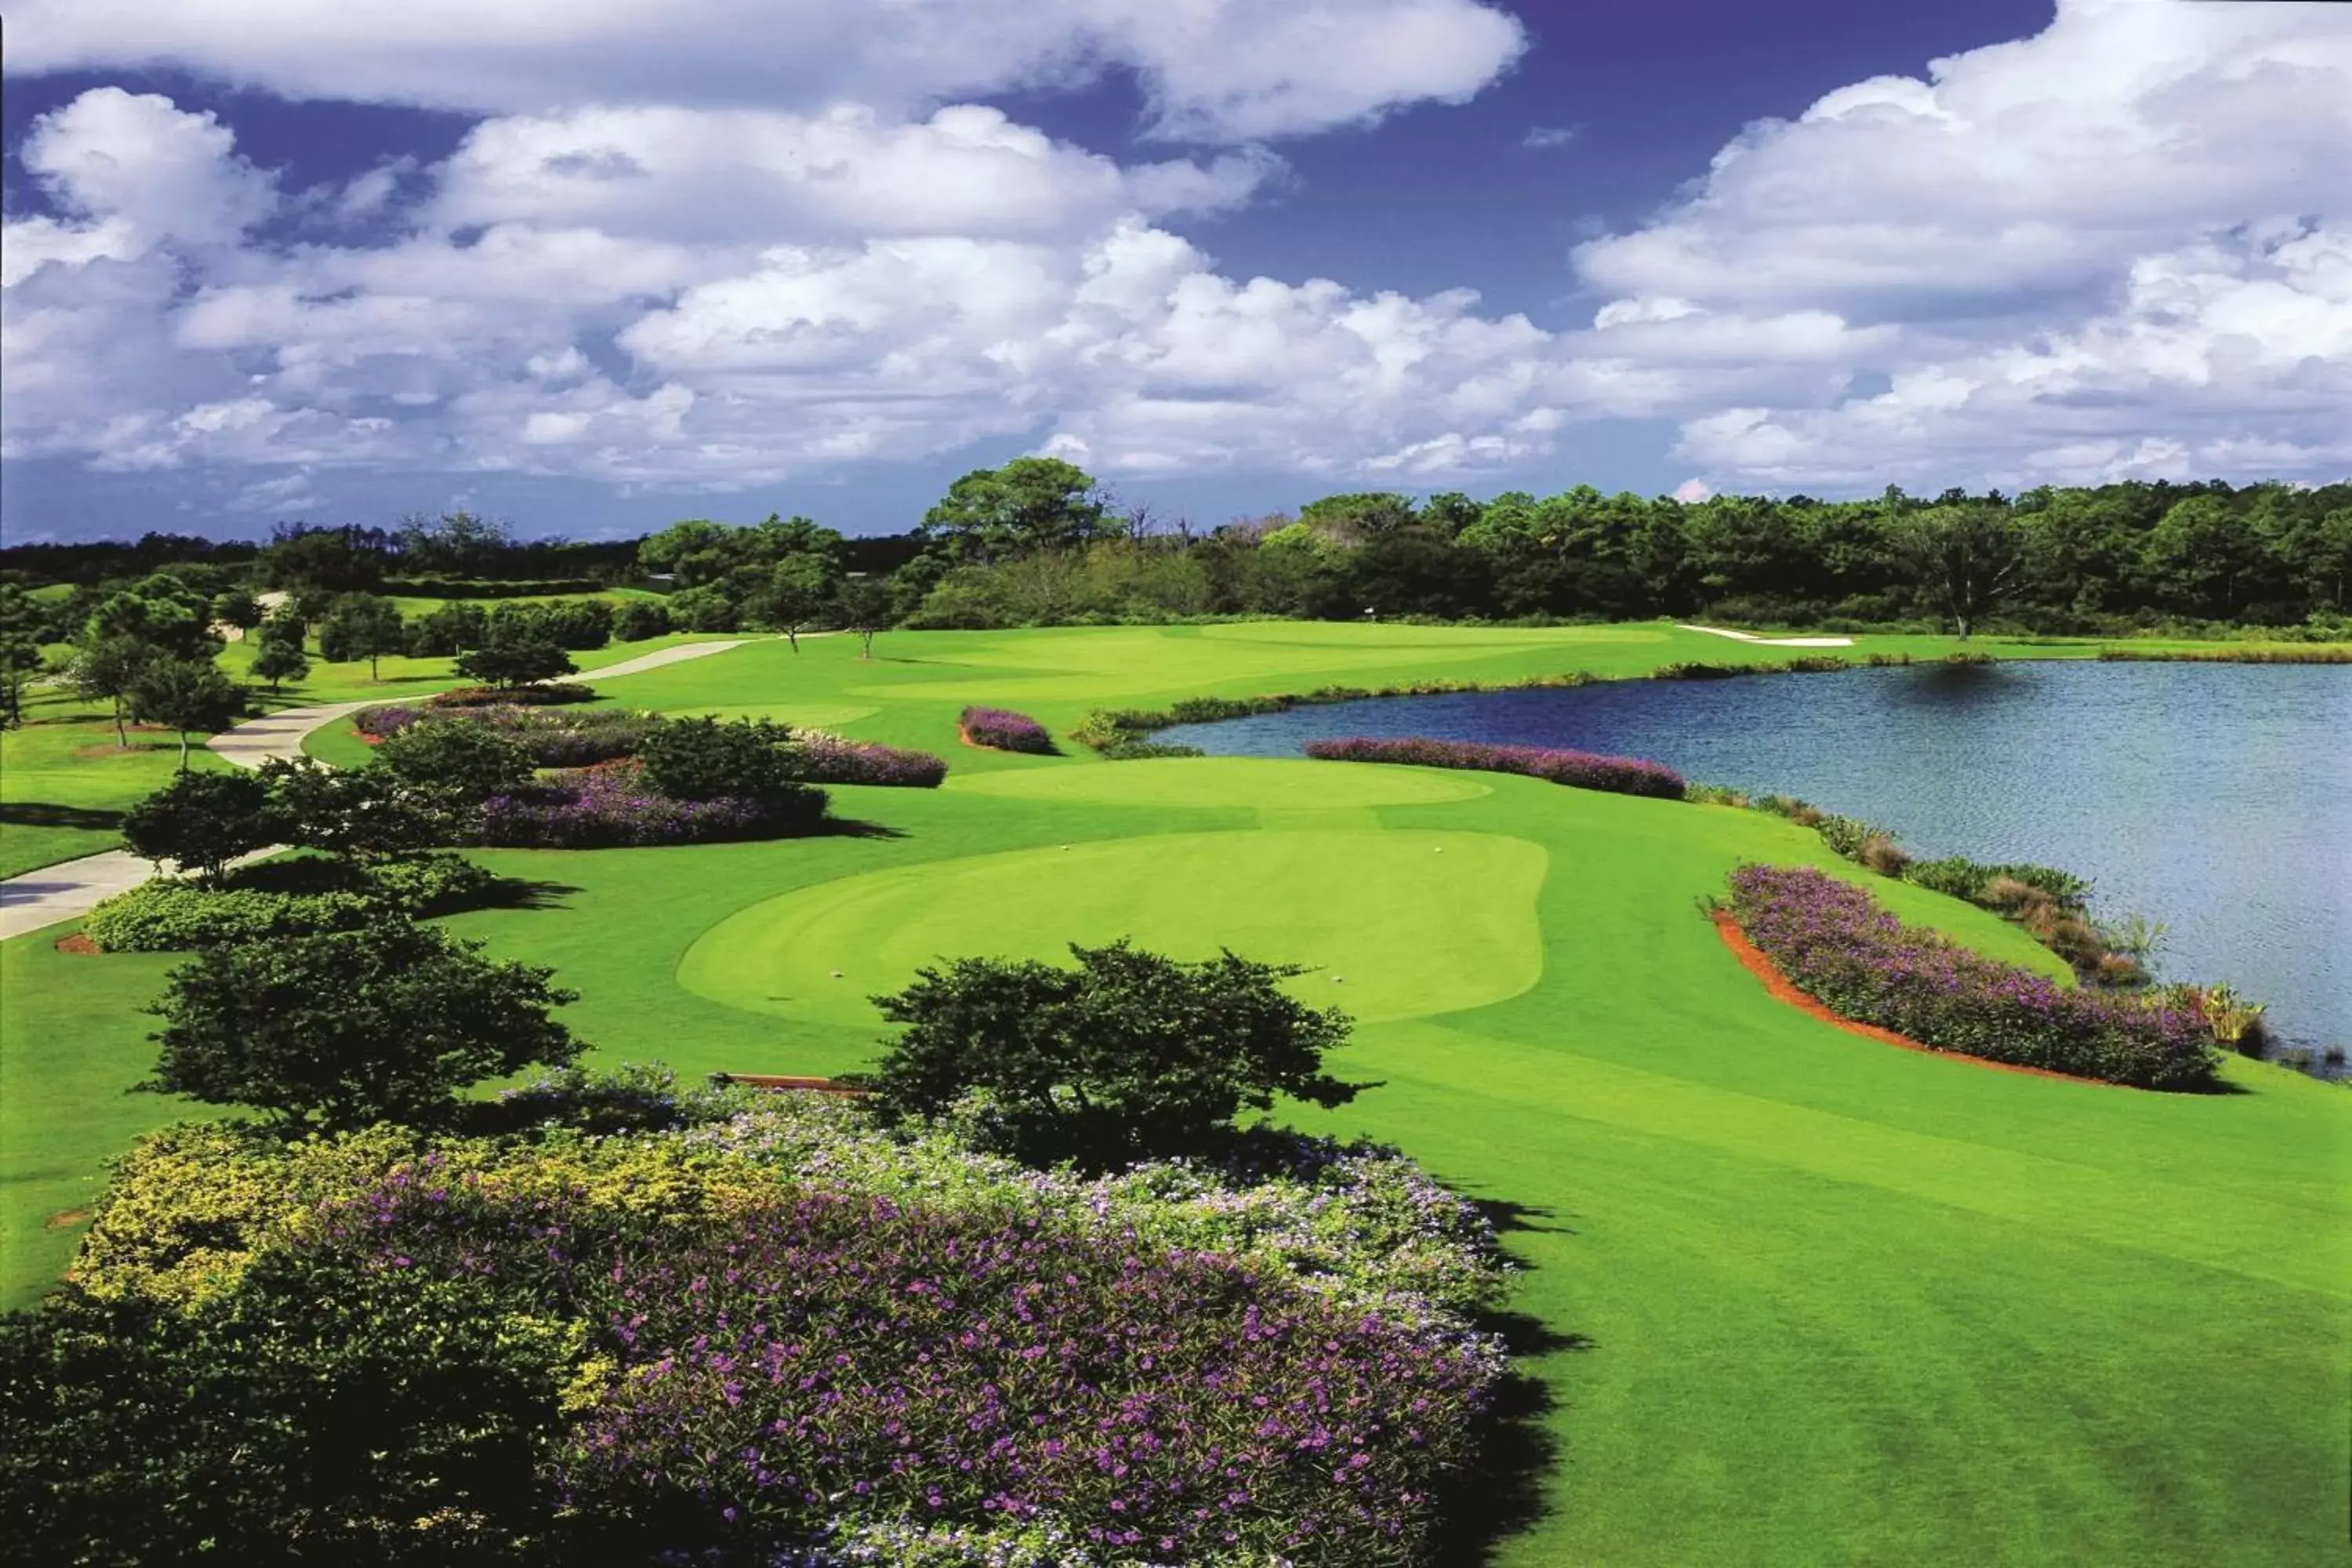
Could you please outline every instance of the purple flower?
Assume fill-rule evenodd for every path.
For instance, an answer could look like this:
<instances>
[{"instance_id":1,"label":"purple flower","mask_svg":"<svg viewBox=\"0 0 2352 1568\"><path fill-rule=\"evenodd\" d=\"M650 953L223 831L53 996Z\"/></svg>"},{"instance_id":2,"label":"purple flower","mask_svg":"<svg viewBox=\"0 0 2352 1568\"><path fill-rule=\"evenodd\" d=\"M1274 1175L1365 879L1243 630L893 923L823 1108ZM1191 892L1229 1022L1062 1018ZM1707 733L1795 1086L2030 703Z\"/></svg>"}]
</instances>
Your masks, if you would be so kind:
<instances>
[{"instance_id":1,"label":"purple flower","mask_svg":"<svg viewBox=\"0 0 2352 1568\"><path fill-rule=\"evenodd\" d=\"M1677 773L1655 762L1559 749L1458 742L1417 737L1395 739L1356 737L1310 742L1305 754L1319 760L1384 763L1517 773L1570 786L1675 800L1685 797L1685 784Z\"/></svg>"}]
</instances>

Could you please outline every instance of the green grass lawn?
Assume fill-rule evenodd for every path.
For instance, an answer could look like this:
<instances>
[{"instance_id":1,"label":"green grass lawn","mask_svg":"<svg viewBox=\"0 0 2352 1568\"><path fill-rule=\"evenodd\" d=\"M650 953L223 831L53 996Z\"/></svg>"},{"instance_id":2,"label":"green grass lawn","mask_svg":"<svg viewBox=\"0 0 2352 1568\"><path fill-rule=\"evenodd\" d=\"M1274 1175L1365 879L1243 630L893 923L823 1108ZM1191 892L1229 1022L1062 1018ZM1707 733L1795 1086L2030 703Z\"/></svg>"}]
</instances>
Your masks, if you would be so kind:
<instances>
[{"instance_id":1,"label":"green grass lawn","mask_svg":"<svg viewBox=\"0 0 2352 1568\"><path fill-rule=\"evenodd\" d=\"M942 752L957 771L939 792L841 788L835 811L877 831L780 843L589 853L483 852L486 863L543 884L540 908L472 913L450 923L582 990L569 1020L610 1059L665 1059L679 1069L833 1073L869 1061L879 1032L865 1000L945 953L1034 953L1130 931L1151 945L1310 963L1293 987L1363 1020L1334 1070L1381 1086L1303 1124L1391 1140L1475 1195L1507 1205L1532 1370L1550 1396L1540 1513L1497 1548L1502 1564L2292 1565L2343 1563L2352 1378L2352 1092L2257 1064L2231 1063L2234 1094L2181 1098L2030 1078L1874 1045L1775 1004L1725 949L1696 906L1741 859L1822 865L1987 951L2057 973L2056 960L1987 913L1838 862L1809 831L1752 813L1580 792L1517 777L1239 759L1109 764L959 748L953 717L967 701L1020 707L1063 729L1092 707L1438 677L1488 679L1786 655L1645 626L1529 632L1402 627L1238 626L884 637L870 664L849 638L757 646L613 683L609 700L688 711L857 712L833 728ZM0 1198L9 1300L22 1302L65 1263L76 1232L48 1218L89 1205L108 1158L180 1107L121 1091L152 1059L141 1013L169 960L58 954L50 932L0 944ZM1930 639L1863 639L1933 654Z\"/></svg>"}]
</instances>

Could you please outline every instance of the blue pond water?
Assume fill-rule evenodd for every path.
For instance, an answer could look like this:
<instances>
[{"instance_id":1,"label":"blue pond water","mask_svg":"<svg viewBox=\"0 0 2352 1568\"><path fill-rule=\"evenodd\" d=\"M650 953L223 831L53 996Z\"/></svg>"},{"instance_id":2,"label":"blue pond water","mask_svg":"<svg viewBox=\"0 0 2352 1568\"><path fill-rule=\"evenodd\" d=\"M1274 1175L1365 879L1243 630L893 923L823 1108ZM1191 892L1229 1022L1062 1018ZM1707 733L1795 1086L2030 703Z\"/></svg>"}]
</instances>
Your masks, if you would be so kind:
<instances>
[{"instance_id":1,"label":"blue pond water","mask_svg":"<svg viewBox=\"0 0 2352 1568\"><path fill-rule=\"evenodd\" d=\"M2156 964L2166 977L2226 982L2271 1005L2270 1022L2293 1043L2352 1046L2352 667L2137 663L2010 663L1986 667L1920 667L1695 682L1620 681L1578 689L1374 700L1172 730L1157 736L1219 754L1289 755L1318 737L1410 735L1560 746L1660 760L1696 781L1789 795L1892 828L1914 854L2055 865L2094 880L2094 910L2105 920L2137 913L2168 928Z\"/></svg>"}]
</instances>

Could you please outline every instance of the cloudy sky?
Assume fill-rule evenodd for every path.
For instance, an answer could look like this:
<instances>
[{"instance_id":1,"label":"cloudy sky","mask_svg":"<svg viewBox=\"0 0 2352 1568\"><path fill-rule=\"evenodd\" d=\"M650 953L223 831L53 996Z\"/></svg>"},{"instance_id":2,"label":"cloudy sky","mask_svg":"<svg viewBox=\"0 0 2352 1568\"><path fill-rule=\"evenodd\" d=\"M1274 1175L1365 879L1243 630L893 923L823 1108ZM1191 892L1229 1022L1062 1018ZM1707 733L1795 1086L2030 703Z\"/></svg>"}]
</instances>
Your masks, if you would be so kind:
<instances>
[{"instance_id":1,"label":"cloudy sky","mask_svg":"<svg viewBox=\"0 0 2352 1568\"><path fill-rule=\"evenodd\" d=\"M855 533L903 529L961 471L1029 451L1067 456L1129 498L1205 526L1349 488L1851 493L2133 478L2336 479L2352 473L2352 5L2179 0L404 0L397 7L281 0L16 0L6 14L0 519L12 541L172 531L256 534L278 519L372 522L458 503L575 538L797 510Z\"/></svg>"}]
</instances>

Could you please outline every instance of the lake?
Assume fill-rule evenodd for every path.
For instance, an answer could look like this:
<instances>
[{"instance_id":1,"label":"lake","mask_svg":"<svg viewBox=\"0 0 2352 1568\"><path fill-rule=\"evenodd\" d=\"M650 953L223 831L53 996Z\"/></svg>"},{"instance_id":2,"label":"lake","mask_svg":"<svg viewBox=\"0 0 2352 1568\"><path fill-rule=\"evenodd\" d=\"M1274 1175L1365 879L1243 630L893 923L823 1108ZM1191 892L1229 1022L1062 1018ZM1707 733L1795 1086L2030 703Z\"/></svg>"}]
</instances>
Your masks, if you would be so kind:
<instances>
[{"instance_id":1,"label":"lake","mask_svg":"<svg viewBox=\"0 0 2352 1568\"><path fill-rule=\"evenodd\" d=\"M2168 663L2014 662L1974 667L1926 666L1700 681L1619 680L1583 688L1371 700L1170 730L1154 738L1221 754L1288 755L1321 737L1410 735L1566 747L1659 760L1695 781L1790 795L1891 828L1914 855L2051 864L2093 880L2093 910L2105 920L2137 913L2168 928L2154 963L2164 977L2225 982L2268 1005L2273 1030L2297 1045L2352 1045L2352 667Z\"/></svg>"}]
</instances>

